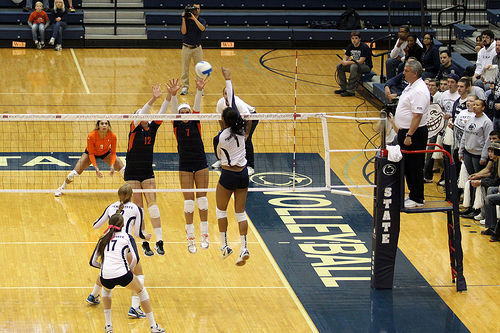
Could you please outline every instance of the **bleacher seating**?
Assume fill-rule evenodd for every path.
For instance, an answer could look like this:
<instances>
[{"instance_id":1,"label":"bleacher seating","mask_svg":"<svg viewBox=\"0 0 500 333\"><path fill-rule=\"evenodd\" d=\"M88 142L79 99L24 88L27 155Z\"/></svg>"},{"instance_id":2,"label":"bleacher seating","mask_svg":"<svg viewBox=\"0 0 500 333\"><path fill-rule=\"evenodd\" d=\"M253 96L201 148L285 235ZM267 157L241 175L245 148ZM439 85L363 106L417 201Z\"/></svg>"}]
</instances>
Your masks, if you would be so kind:
<instances>
[{"instance_id":1,"label":"bleacher seating","mask_svg":"<svg viewBox=\"0 0 500 333\"><path fill-rule=\"evenodd\" d=\"M468 24L454 24L453 27L454 31L454 35L458 38L463 40L463 39L468 37L472 37L473 34L477 29L472 26Z\"/></svg>"},{"instance_id":2,"label":"bleacher seating","mask_svg":"<svg viewBox=\"0 0 500 333\"><path fill-rule=\"evenodd\" d=\"M497 25L499 21L500 23L500 9L487 9L487 18L488 22Z\"/></svg>"}]
</instances>

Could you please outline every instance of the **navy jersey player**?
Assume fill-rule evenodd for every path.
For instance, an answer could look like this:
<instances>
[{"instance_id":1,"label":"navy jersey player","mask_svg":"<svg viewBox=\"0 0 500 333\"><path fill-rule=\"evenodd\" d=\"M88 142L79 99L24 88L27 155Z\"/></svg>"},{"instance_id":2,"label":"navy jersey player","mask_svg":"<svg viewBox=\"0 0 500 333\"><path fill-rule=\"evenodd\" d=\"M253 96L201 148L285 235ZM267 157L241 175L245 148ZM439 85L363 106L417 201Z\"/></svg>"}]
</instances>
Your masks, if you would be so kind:
<instances>
[{"instance_id":1,"label":"navy jersey player","mask_svg":"<svg viewBox=\"0 0 500 333\"><path fill-rule=\"evenodd\" d=\"M153 150L158 129L163 121L146 121L134 120L130 126L129 138L126 159L126 165L124 179L131 185L133 189L156 189L156 184L153 171ZM147 205L156 238L155 251L160 255L164 255L160 213L159 209L156 202L156 192L144 192L143 194L139 193L133 193L132 201L143 209L143 195L146 200ZM154 103L162 94L159 84L154 84L152 88L153 92L153 97L140 109L135 113L142 114L147 114ZM151 249L148 242L144 240L142 247L146 256L151 256L154 254ZM162 107L159 112L161 114L167 110Z\"/></svg>"},{"instance_id":2,"label":"navy jersey player","mask_svg":"<svg viewBox=\"0 0 500 333\"><path fill-rule=\"evenodd\" d=\"M241 116L235 103L234 93L230 76L230 72L227 68L222 68L222 72L225 79L229 105L222 113L222 122L223 128L214 139L215 151L217 156L221 161L222 168L220 178L216 190L216 201L217 205L216 212L220 232L222 257L224 259L228 257L234 251L227 245L227 207L232 194L234 194L234 199L235 217L239 227L241 246L239 257L236 262L236 265L243 266L249 258L249 252L247 246L247 236L248 224L245 209L247 195L249 183L245 146L245 132L246 122Z\"/></svg>"},{"instance_id":3,"label":"navy jersey player","mask_svg":"<svg viewBox=\"0 0 500 333\"><path fill-rule=\"evenodd\" d=\"M93 225L94 229L98 229L104 225L114 214L121 214L124 218L124 225L123 230L130 235L146 240L150 239L151 235L143 230L144 221L143 216L144 216L143 209L130 201L133 193L132 187L128 183L121 186L118 191L119 200L107 207L101 217L96 220ZM145 315L140 308L140 302L137 294L132 293L132 304L128 314L130 317L137 318L145 318ZM99 296L102 286L98 277L92 292L87 298L87 302L93 305L100 304ZM145 278L141 264L139 261L133 271L143 285Z\"/></svg>"},{"instance_id":4,"label":"navy jersey player","mask_svg":"<svg viewBox=\"0 0 500 333\"><path fill-rule=\"evenodd\" d=\"M109 220L109 225L104 234L99 240L97 244L90 260L90 265L100 269L100 281L104 288L102 294L106 324L105 329L106 333L113 332L111 317L112 292L115 286L120 285L137 293L140 299L141 304L145 311L150 327L152 333L165 332L155 321L149 298L148 292L137 277L131 272L139 261L139 256L134 238L123 230L124 224L124 217L120 214L114 214Z\"/></svg>"},{"instance_id":5,"label":"navy jersey player","mask_svg":"<svg viewBox=\"0 0 500 333\"><path fill-rule=\"evenodd\" d=\"M205 189L208 187L209 175L207 161L201 134L201 125L199 120L180 120L178 121L173 121L173 127L177 142L177 147L179 155L179 174L180 184L182 189L191 189L195 187L199 189ZM188 246L188 251L193 254L197 252L195 237L195 228L193 222L195 206L195 196L194 192L183 192L184 200L184 208L186 223L185 227ZM198 206L200 221L200 232L201 238L200 247L207 250L209 246L208 205L208 200L205 192L196 192L196 202ZM177 97L176 95L180 87L178 80L171 79L167 86L168 93L167 100L171 100L172 108L172 112L177 112L181 114L186 114L191 113L191 108L189 104L182 104L178 106ZM207 81L200 78L196 81L197 89L193 109L193 113L200 113L201 109L202 91Z\"/></svg>"}]
</instances>

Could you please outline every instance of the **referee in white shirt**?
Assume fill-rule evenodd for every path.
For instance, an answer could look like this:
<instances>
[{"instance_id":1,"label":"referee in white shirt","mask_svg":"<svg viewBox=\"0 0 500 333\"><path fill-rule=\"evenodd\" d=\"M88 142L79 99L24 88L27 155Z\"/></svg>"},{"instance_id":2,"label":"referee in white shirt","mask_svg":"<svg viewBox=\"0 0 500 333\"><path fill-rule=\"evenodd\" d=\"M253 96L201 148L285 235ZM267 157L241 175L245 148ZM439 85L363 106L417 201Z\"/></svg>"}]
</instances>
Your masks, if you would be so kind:
<instances>
[{"instance_id":1,"label":"referee in white shirt","mask_svg":"<svg viewBox=\"0 0 500 333\"><path fill-rule=\"evenodd\" d=\"M404 70L405 79L409 84L401 94L395 114L395 124L399 128L398 137L399 144L403 150L425 150L428 138L427 121L428 108L430 104L430 93L425 83L421 77L423 71L421 63L417 61L413 61L406 64ZM409 198L405 199L405 208L422 206L424 202L424 176L423 171L425 159L425 154L404 154L404 172L409 190Z\"/></svg>"}]
</instances>

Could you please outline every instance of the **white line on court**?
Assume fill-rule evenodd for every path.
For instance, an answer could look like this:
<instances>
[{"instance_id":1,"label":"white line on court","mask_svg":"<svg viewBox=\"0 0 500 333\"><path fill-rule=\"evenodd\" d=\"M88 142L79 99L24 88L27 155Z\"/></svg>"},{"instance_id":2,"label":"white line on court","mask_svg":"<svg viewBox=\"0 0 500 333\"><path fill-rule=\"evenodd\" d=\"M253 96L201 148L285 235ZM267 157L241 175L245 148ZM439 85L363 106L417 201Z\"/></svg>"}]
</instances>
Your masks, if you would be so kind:
<instances>
[{"instance_id":1,"label":"white line on court","mask_svg":"<svg viewBox=\"0 0 500 333\"><path fill-rule=\"evenodd\" d=\"M36 242L0 242L0 245L34 245L53 244L51 245L58 244L96 244L97 240L94 242L60 242L56 241ZM181 242L170 242L164 241L164 244L181 244L185 245L186 243L185 241ZM230 244L239 244L239 240L234 242L227 242ZM253 244L259 244L258 240L255 242L248 242L246 243Z\"/></svg>"},{"instance_id":2,"label":"white line on court","mask_svg":"<svg viewBox=\"0 0 500 333\"><path fill-rule=\"evenodd\" d=\"M271 287L257 286L253 287L233 286L214 286L216 287L210 286L201 287L189 286L162 286L156 287L148 285L148 290L151 289L286 289L286 287ZM29 286L21 287L11 286L9 287L0 287L0 290L19 289L23 289L27 290L32 289L89 289L89 286L81 287L74 286L70 287L54 286L50 287L46 286Z\"/></svg>"},{"instance_id":3,"label":"white line on court","mask_svg":"<svg viewBox=\"0 0 500 333\"><path fill-rule=\"evenodd\" d=\"M80 75L82 82L85 88L87 94L91 94L90 93L88 86L81 70L81 68L78 61L75 53L73 48L71 48L71 52L76 66Z\"/></svg>"}]
</instances>

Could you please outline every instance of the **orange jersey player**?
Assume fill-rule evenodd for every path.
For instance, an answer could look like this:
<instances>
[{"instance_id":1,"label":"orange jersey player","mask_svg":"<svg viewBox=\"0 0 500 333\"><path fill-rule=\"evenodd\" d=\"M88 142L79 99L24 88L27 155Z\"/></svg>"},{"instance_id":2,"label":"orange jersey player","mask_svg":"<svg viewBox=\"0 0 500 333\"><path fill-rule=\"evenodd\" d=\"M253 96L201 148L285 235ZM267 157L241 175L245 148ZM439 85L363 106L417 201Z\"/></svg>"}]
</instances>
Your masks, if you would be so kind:
<instances>
[{"instance_id":1,"label":"orange jersey player","mask_svg":"<svg viewBox=\"0 0 500 333\"><path fill-rule=\"evenodd\" d=\"M110 175L113 176L115 170L119 170L123 177L125 167L123 163L116 155L116 147L117 137L110 129L110 123L106 120L99 120L96 124L96 128L88 135L87 142L87 148L80 158L75 167L68 175L63 184L59 187L55 193L56 198L63 195L67 185L74 181L74 179L78 176L92 164L95 168L97 177L101 178L104 177L97 164L96 159L101 159L110 166Z\"/></svg>"}]
</instances>

